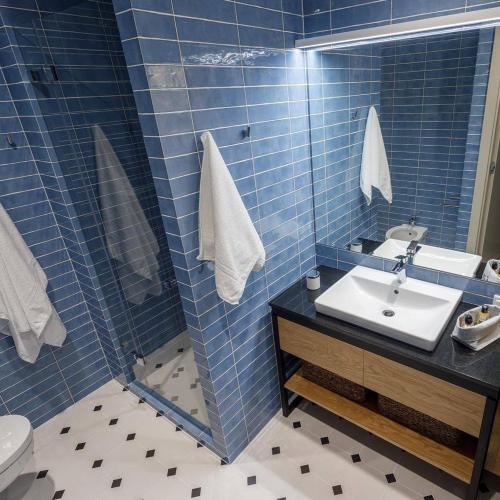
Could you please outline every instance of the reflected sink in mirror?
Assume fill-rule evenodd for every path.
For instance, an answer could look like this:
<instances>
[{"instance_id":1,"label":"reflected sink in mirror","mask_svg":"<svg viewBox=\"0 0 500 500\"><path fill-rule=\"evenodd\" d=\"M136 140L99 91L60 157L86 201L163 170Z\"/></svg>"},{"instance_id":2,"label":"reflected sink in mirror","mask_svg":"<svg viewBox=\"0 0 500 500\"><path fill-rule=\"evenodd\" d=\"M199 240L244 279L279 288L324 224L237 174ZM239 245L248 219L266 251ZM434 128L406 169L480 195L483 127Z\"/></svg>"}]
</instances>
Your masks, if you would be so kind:
<instances>
[{"instance_id":1,"label":"reflected sink in mirror","mask_svg":"<svg viewBox=\"0 0 500 500\"><path fill-rule=\"evenodd\" d=\"M409 278L401 285L396 275L374 269L357 266L315 300L315 308L320 313L340 319L431 352L436 346L451 317L462 298L462 291Z\"/></svg>"},{"instance_id":2,"label":"reflected sink in mirror","mask_svg":"<svg viewBox=\"0 0 500 500\"><path fill-rule=\"evenodd\" d=\"M453 250L423 244L419 245L418 250L413 259L413 264L424 267L456 274L468 277L474 277L481 263L481 256ZM409 242L396 239L388 239L372 252L374 256L390 259L394 259L399 255L406 255L406 253Z\"/></svg>"},{"instance_id":3,"label":"reflected sink in mirror","mask_svg":"<svg viewBox=\"0 0 500 500\"><path fill-rule=\"evenodd\" d=\"M424 239L428 229L427 227L413 225L411 224L403 224L390 228L386 233L386 239L394 239L406 241L408 242L413 241L421 241Z\"/></svg>"}]
</instances>

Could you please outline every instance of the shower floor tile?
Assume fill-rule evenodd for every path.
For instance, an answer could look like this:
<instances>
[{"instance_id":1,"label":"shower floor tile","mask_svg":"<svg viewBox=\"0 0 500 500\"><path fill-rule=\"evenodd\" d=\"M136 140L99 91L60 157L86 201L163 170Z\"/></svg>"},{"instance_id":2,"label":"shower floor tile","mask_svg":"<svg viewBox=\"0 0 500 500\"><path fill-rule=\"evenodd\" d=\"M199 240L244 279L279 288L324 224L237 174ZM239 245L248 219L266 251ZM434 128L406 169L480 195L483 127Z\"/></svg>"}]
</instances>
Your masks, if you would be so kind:
<instances>
[{"instance_id":1,"label":"shower floor tile","mask_svg":"<svg viewBox=\"0 0 500 500\"><path fill-rule=\"evenodd\" d=\"M437 485L402 466L403 459L392 460L312 416L313 411L295 410L288 420L277 414L233 464L221 465L220 459L183 432L176 432L173 424L146 404L139 404L138 398L128 391L123 392L120 384L113 380L92 394L35 430L35 452L25 471L7 490L0 494L0 500L105 500L109 499L132 500L187 500L193 498L216 500L318 500L338 498L357 500L406 500L410 499L449 500L459 498ZM485 493L481 498L500 498L497 493ZM77 449L79 443L86 443L83 448ZM97 406L103 406L98 412L93 409Z\"/></svg>"},{"instance_id":2,"label":"shower floor tile","mask_svg":"<svg viewBox=\"0 0 500 500\"><path fill-rule=\"evenodd\" d=\"M137 380L146 386L154 390L205 426L209 427L209 420L203 396L193 350L188 332L185 331L169 342L149 355L145 357L145 366L135 365L134 370Z\"/></svg>"}]
</instances>

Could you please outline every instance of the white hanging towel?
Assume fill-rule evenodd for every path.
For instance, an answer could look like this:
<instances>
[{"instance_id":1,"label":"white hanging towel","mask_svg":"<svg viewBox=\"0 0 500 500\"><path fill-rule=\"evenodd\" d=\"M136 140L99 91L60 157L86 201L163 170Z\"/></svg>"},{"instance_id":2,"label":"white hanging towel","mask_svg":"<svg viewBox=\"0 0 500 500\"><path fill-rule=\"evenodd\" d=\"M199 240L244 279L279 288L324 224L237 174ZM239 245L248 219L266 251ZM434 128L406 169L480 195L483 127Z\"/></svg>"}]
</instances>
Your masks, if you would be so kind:
<instances>
[{"instance_id":1,"label":"white hanging towel","mask_svg":"<svg viewBox=\"0 0 500 500\"><path fill-rule=\"evenodd\" d=\"M159 245L120 161L105 134L99 125L93 126L100 206L103 222L107 248L112 258L118 261L117 270L124 294L128 302L138 305L142 304L149 293L158 296L163 292L159 273L160 267L157 258L159 251Z\"/></svg>"},{"instance_id":2,"label":"white hanging towel","mask_svg":"<svg viewBox=\"0 0 500 500\"><path fill-rule=\"evenodd\" d=\"M199 210L199 243L200 249L198 260L213 262L217 292L221 299L231 304L238 304L244 290L250 272L261 270L265 262L265 249L246 209L228 169L210 132L205 132L201 138L204 148L204 153L201 174Z\"/></svg>"},{"instance_id":3,"label":"white hanging towel","mask_svg":"<svg viewBox=\"0 0 500 500\"><path fill-rule=\"evenodd\" d=\"M17 352L21 359L30 363L35 362L44 343L60 347L66 338L66 330L46 293L47 283L47 277L28 247L18 230L0 203L0 332L13 337Z\"/></svg>"},{"instance_id":4,"label":"white hanging towel","mask_svg":"<svg viewBox=\"0 0 500 500\"><path fill-rule=\"evenodd\" d=\"M372 201L372 187L378 188L385 199L392 204L392 192L390 171L383 138L378 117L375 107L371 106L369 111L364 138L364 144L362 158L360 180L360 186L369 206Z\"/></svg>"}]
</instances>

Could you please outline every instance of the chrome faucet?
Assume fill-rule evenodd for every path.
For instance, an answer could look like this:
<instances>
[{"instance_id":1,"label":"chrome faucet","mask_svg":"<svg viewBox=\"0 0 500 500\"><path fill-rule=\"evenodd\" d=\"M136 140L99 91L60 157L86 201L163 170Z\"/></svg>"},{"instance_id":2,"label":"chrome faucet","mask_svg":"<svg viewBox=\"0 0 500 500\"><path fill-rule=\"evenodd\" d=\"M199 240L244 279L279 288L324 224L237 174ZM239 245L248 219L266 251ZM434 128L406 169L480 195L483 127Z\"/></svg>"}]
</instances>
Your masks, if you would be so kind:
<instances>
[{"instance_id":1,"label":"chrome faucet","mask_svg":"<svg viewBox=\"0 0 500 500\"><path fill-rule=\"evenodd\" d=\"M409 220L409 225L411 226L415 226L416 224L416 216L411 216Z\"/></svg>"},{"instance_id":2,"label":"chrome faucet","mask_svg":"<svg viewBox=\"0 0 500 500\"><path fill-rule=\"evenodd\" d=\"M397 275L398 283L402 284L406 281L407 277L406 271L407 257L408 256L399 255L395 257L398 261L396 265L394 267L391 272Z\"/></svg>"},{"instance_id":3,"label":"chrome faucet","mask_svg":"<svg viewBox=\"0 0 500 500\"><path fill-rule=\"evenodd\" d=\"M416 240L412 240L408 246L406 252L407 263L409 264L413 264L413 261L416 254L419 249L418 244L420 243Z\"/></svg>"}]
</instances>

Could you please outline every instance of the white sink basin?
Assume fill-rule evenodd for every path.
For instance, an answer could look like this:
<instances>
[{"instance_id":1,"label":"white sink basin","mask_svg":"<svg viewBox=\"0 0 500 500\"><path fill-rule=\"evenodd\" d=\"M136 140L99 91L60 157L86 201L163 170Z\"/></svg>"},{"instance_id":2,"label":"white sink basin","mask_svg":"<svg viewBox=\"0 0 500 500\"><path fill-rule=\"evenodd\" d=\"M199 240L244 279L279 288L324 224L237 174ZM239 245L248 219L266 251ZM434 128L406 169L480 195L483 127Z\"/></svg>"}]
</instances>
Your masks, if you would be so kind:
<instances>
[{"instance_id":1,"label":"white sink basin","mask_svg":"<svg viewBox=\"0 0 500 500\"><path fill-rule=\"evenodd\" d=\"M415 240L419 241L423 239L427 232L429 228L423 226L419 226L407 224L402 224L402 225L391 227L386 233L386 239L392 238L407 241L411 241Z\"/></svg>"},{"instance_id":2,"label":"white sink basin","mask_svg":"<svg viewBox=\"0 0 500 500\"><path fill-rule=\"evenodd\" d=\"M481 256L453 250L422 244L414 258L414 264L416 265L469 277L474 277L481 262ZM375 256L392 259L399 255L405 255L409 242L396 239L389 239L380 245L373 253Z\"/></svg>"},{"instance_id":3,"label":"white sink basin","mask_svg":"<svg viewBox=\"0 0 500 500\"><path fill-rule=\"evenodd\" d=\"M357 266L315 300L315 307L318 312L343 320L431 352L435 347L462 297L462 291L409 278L403 284L399 284L396 276L390 273Z\"/></svg>"}]
</instances>

